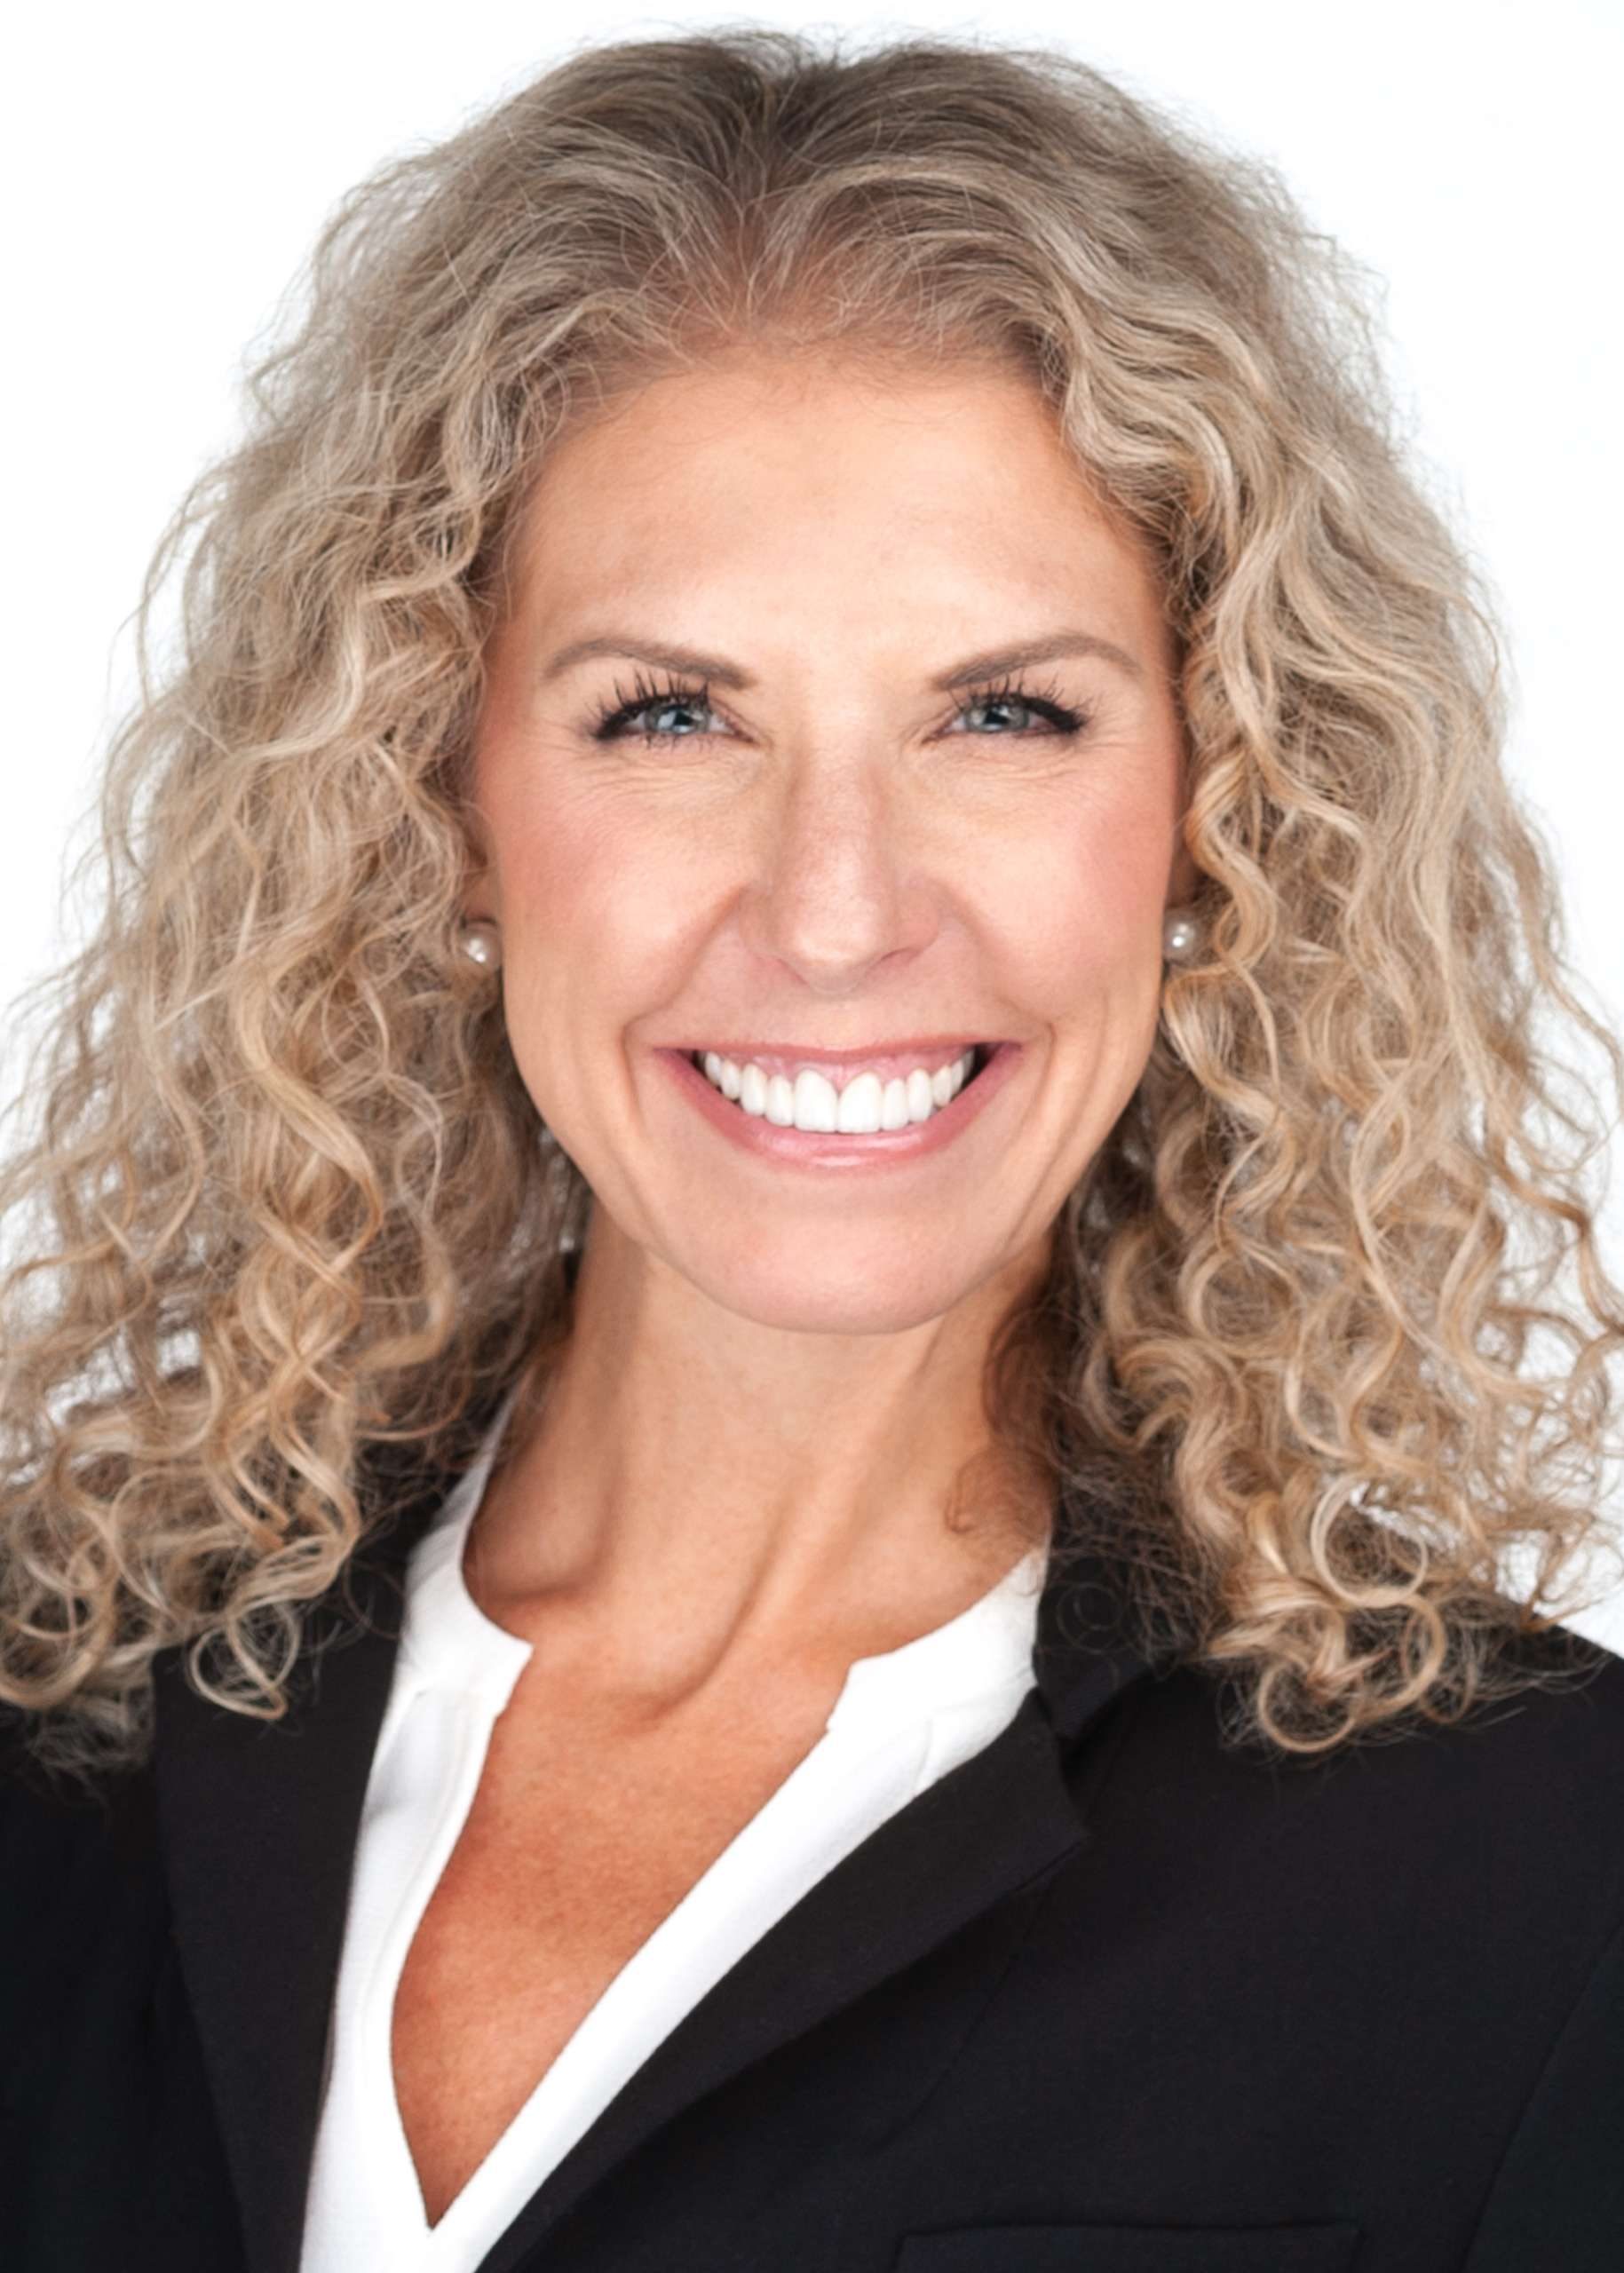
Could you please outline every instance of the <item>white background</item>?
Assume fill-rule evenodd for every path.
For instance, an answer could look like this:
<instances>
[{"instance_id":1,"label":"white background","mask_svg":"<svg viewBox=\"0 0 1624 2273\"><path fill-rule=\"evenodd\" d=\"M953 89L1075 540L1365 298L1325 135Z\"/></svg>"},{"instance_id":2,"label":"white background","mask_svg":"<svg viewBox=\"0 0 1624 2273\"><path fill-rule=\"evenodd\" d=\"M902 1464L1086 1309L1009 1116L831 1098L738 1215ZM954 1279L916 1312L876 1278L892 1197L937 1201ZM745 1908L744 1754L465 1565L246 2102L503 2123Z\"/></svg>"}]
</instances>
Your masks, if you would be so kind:
<instances>
[{"instance_id":1,"label":"white background","mask_svg":"<svg viewBox=\"0 0 1624 2273\"><path fill-rule=\"evenodd\" d=\"M866 38L932 30L1066 46L1238 147L1271 158L1312 216L1382 278L1390 360L1429 482L1488 568L1509 629L1517 708L1511 763L1522 796L1557 852L1566 883L1572 954L1592 1007L1618 1025L1624 999L1618 864L1620 819L1619 699L1607 670L1617 652L1624 459L1619 440L1618 107L1624 91L1624 13L1596 0L1508 5L1501 0L1375 0L1338 10L1277 0L1113 0L992 14L680 11L653 17L486 0L448 9L444 0L281 0L275 9L148 0L139 8L31 9L13 56L3 166L11 343L0 379L5 442L6 823L0 838L0 1002L67 948L81 920L62 900L67 859L85 843L103 736L134 690L129 622L156 535L192 476L236 433L238 373L336 199L388 154L440 138L580 43L736 21L851 28ZM1624 1596L1572 1620L1624 1654ZM1607 1267L1624 1271L1616 1141L1604 1232ZM1606 1503L1615 1523L1624 1499L1612 1477Z\"/></svg>"}]
</instances>

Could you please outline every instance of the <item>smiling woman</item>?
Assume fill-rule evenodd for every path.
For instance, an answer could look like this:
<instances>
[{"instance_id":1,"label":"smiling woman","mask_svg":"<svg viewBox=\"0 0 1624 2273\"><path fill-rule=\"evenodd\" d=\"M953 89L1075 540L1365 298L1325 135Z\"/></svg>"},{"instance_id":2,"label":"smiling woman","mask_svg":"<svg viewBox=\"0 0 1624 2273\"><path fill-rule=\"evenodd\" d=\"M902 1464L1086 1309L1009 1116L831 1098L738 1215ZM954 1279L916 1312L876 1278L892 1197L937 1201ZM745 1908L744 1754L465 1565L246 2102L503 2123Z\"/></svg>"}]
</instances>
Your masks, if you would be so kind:
<instances>
[{"instance_id":1,"label":"smiling woman","mask_svg":"<svg viewBox=\"0 0 1624 2273\"><path fill-rule=\"evenodd\" d=\"M652 1300L681 1303L683 1343L712 1339L692 1298L774 1331L731 1342L728 1372L748 1391L722 1436L702 1405L659 1417L650 1451L726 1449L757 1491L836 1401L850 1421L860 1376L839 1382L831 1334L908 1337L850 1351L870 1395L888 1363L913 1378L883 1427L885 1477L857 1430L821 1463L833 1504L815 1514L817 1484L797 1471L793 1498L822 1540L843 1505L854 1526L837 1559L848 1574L919 1522L910 1578L961 1551L936 1518L981 1417L935 1378L953 1337L921 1326L980 1313L985 1342L1018 1285L1042 1280L1053 1224L1137 1084L1156 1026L1165 911L1198 883L1177 827L1186 789L1175 649L1149 551L1100 508L1026 372L901 360L881 375L803 348L796 358L715 350L700 370L654 381L555 444L513 527L471 756L471 802L484 860L465 904L502 941L506 1032L529 1096L596 1195L587 1272L619 1345L638 1348ZM620 666L658 657L667 683L623 687ZM618 612L660 639L590 630ZM955 1065L980 1048L986 1072L968 1085ZM645 1578L663 1558L651 1538L632 1558ZM1002 634L993 654L965 660L989 626Z\"/></svg>"},{"instance_id":2,"label":"smiling woman","mask_svg":"<svg viewBox=\"0 0 1624 2273\"><path fill-rule=\"evenodd\" d=\"M10 2271L388 2273L1611 2273L1624 2219L1624 1667L1557 1624L1591 1545L1624 1301L1601 1269L1579 1170L1549 1138L1558 1011L1624 1060L1565 985L1554 877L1503 774L1496 641L1477 579L1399 459L1351 272L1266 170L1216 153L1066 54L913 38L852 55L794 34L738 29L589 47L347 198L316 249L308 313L254 376L250 432L181 505L148 595L183 556L187 642L109 753L106 920L51 987L27 1132L0 1174L23 1257L0 1286L0 2254ZM1531 1377L1531 1326L1561 1331L1572 1362ZM1588 1311L1545 1298L1569 1239Z\"/></svg>"}]
</instances>

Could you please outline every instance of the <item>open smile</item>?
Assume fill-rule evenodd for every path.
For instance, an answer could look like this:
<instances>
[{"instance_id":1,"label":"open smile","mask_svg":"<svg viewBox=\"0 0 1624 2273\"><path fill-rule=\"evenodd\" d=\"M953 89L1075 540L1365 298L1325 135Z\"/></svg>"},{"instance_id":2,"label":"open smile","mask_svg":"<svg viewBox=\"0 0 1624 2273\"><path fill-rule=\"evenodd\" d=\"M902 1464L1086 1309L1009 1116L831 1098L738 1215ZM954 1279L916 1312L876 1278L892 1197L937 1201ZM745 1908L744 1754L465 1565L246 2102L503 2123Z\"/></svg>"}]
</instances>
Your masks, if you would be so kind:
<instances>
[{"instance_id":1,"label":"open smile","mask_svg":"<svg viewBox=\"0 0 1624 2273\"><path fill-rule=\"evenodd\" d=\"M716 1051L661 1050L684 1092L718 1133L743 1149L781 1163L841 1171L903 1166L945 1150L978 1119L1014 1071L1023 1053L1015 1042L974 1043L933 1067L915 1062L906 1073L885 1071L891 1060L876 1058L830 1070L848 1076L837 1082L820 1068L802 1060L794 1078L748 1058L743 1065Z\"/></svg>"}]
</instances>

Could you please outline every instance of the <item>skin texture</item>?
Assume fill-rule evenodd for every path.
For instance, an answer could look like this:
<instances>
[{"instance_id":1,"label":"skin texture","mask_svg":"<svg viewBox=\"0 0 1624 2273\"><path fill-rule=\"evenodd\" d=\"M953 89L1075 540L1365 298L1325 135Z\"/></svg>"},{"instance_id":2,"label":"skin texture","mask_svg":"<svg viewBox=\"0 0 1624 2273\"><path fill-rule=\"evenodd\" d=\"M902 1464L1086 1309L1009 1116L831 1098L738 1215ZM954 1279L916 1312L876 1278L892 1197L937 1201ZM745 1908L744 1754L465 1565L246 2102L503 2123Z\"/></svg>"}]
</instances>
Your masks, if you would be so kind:
<instances>
[{"instance_id":1,"label":"skin texture","mask_svg":"<svg viewBox=\"0 0 1624 2273\"><path fill-rule=\"evenodd\" d=\"M639 1723L798 1667L815 1691L858 1655L895 1647L966 1608L1019 1552L988 1532L948 1532L941 1515L959 1465L986 1441L978 1385L987 1342L1012 1297L1042 1268L1055 1216L1139 1081L1159 1014L1162 918L1197 883L1179 836L1186 761L1161 593L1140 547L1102 513L1028 383L1002 369L790 364L757 352L654 383L557 447L527 501L506 616L491 642L474 753L475 851L463 910L500 925L505 1024L529 1094L595 1192L570 1346L540 1406L521 1410L470 1541L468 1580L488 1614L545 1645L553 1676ZM955 1034L1021 1043L1015 1076L952 1144L895 1174L824 1177L751 1157L718 1136L680 1090L657 1049L740 1036L829 1049ZM1018 686L1089 714L1071 736L1019 701L930 684L965 659L1077 628L1119 645L1138 668L1065 656L1011 674ZM754 684L672 699L672 674L618 654L543 674L566 643L606 632L730 660ZM654 699L614 741L593 740L598 713L641 693Z\"/></svg>"},{"instance_id":2,"label":"skin texture","mask_svg":"<svg viewBox=\"0 0 1624 2273\"><path fill-rule=\"evenodd\" d=\"M979 1381L988 1336L1044 1255L1056 1212L1138 1081L1157 1019L1163 906L1195 882L1177 837L1183 751L1157 590L1137 550L1094 510L1035 399L1010 377L740 364L659 384L559 447L530 497L511 612L492 647L476 748L477 867L465 910L501 925L507 1030L533 1101L594 1191L570 1344L538 1400L520 1406L471 1530L463 1572L479 1605L535 1647L495 1728L469 1815L411 1941L392 2012L395 2098L430 2223L437 2222L611 1981L819 1740L852 1659L895 1649L967 1609L1021 1551L996 1522L949 1532L942 1515L957 1468L985 1442ZM826 1178L742 1152L708 1123L655 1053L661 1045L743 1037L834 1049L927 1035L1018 1041L1015 1075L948 1146L890 1173ZM658 694L636 725L668 739L594 741L594 715L638 693L629 661L600 657L543 683L551 653L611 629L729 658L755 682L687 705ZM1076 627L1121 645L1138 669L1073 658L1032 669L1026 684L1093 717L1070 739L1034 711L929 685L969 656Z\"/></svg>"}]
</instances>

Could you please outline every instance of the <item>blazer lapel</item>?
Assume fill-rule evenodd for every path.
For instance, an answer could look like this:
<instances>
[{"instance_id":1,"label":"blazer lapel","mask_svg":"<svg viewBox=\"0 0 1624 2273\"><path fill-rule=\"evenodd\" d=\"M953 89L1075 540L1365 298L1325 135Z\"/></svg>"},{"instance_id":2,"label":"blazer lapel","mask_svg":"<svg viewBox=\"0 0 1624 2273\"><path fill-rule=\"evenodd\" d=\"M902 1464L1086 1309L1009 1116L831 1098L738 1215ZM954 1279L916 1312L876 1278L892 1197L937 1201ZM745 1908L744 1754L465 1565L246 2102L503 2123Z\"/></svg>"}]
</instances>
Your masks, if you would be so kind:
<instances>
[{"instance_id":1,"label":"blazer lapel","mask_svg":"<svg viewBox=\"0 0 1624 2273\"><path fill-rule=\"evenodd\" d=\"M240 2204L249 2273L296 2273L323 2080L329 2016L345 1923L353 1861L374 1747L388 1696L400 1628L400 1576L407 1555L454 1479L419 1473L386 1525L353 1554L337 1588L311 1609L286 1716L275 1724L250 1720L206 1702L185 1681L178 1651L154 1660L154 1765L162 1846L180 1966L197 2026L229 2169ZM338 1614L338 1594L346 1592L363 1622Z\"/></svg>"},{"instance_id":2,"label":"blazer lapel","mask_svg":"<svg viewBox=\"0 0 1624 2273\"><path fill-rule=\"evenodd\" d=\"M268 1725L207 1704L185 1682L177 1651L157 1660L154 1759L162 1839L181 1968L194 2013L242 2221L249 2273L296 2273L360 1816L394 1666L404 1559L456 1478L419 1471L399 1492L392 1519L356 1552L339 1587L311 1612L286 1719ZM1063 1755L1119 1690L1152 1663L1119 1622L1116 1595L1097 1559L1073 1557L1052 1569L1038 1608L1034 1687L1002 1735L888 1820L804 1896L682 2019L539 2189L484 2260L480 2273L511 2273L585 2192L673 2115L911 1963L986 1908L1059 1863L1084 1837Z\"/></svg>"},{"instance_id":3,"label":"blazer lapel","mask_svg":"<svg viewBox=\"0 0 1624 2273\"><path fill-rule=\"evenodd\" d=\"M684 2016L543 2183L480 2262L479 2273L512 2273L539 2250L570 2208L664 2123L762 2058L907 1967L991 1905L1057 1865L1083 1843L1082 1821L1064 1778L1061 1723L1077 1736L1146 1661L1129 1644L1081 1663L1074 1649L1059 1646L1011 1723L987 1746L902 1808L808 1890ZM1040 1609L1055 1609L1052 1588Z\"/></svg>"}]
</instances>

